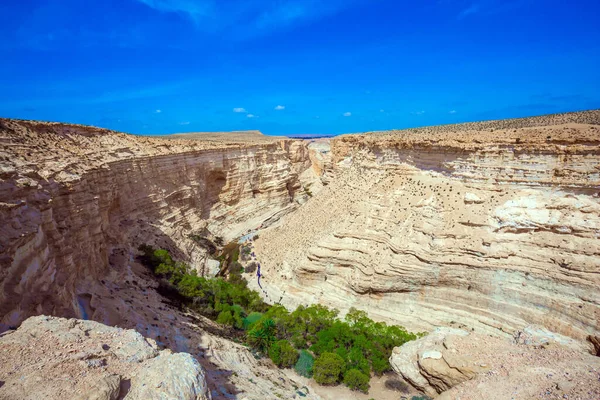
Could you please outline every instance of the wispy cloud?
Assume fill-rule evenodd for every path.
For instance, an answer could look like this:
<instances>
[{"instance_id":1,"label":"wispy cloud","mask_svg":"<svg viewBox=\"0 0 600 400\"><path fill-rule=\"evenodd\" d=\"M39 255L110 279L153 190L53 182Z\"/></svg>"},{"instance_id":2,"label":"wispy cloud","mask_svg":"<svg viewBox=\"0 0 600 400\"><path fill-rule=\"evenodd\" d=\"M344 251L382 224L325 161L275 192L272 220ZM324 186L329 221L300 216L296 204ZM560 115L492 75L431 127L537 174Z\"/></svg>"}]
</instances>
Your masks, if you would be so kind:
<instances>
[{"instance_id":1,"label":"wispy cloud","mask_svg":"<svg viewBox=\"0 0 600 400\"><path fill-rule=\"evenodd\" d=\"M344 115L342 116L347 117L349 117L353 114L350 112L346 112L342 114Z\"/></svg>"},{"instance_id":2,"label":"wispy cloud","mask_svg":"<svg viewBox=\"0 0 600 400\"><path fill-rule=\"evenodd\" d=\"M278 105L273 109L278 110L284 110L285 108L286 107L282 105Z\"/></svg>"},{"instance_id":3,"label":"wispy cloud","mask_svg":"<svg viewBox=\"0 0 600 400\"><path fill-rule=\"evenodd\" d=\"M461 11L458 15L457 17L458 19L462 19L472 14L473 14L477 13L480 9L480 5L476 3L474 3L469 6Z\"/></svg>"},{"instance_id":4,"label":"wispy cloud","mask_svg":"<svg viewBox=\"0 0 600 400\"><path fill-rule=\"evenodd\" d=\"M255 118L258 117L253 114L247 114L247 117L250 118Z\"/></svg>"},{"instance_id":5,"label":"wispy cloud","mask_svg":"<svg viewBox=\"0 0 600 400\"><path fill-rule=\"evenodd\" d=\"M456 110L453 110L449 111L449 114L455 114L458 112Z\"/></svg>"},{"instance_id":6,"label":"wispy cloud","mask_svg":"<svg viewBox=\"0 0 600 400\"><path fill-rule=\"evenodd\" d=\"M235 108L233 108L233 112L238 113L245 113L247 112L245 108L239 107Z\"/></svg>"},{"instance_id":7,"label":"wispy cloud","mask_svg":"<svg viewBox=\"0 0 600 400\"><path fill-rule=\"evenodd\" d=\"M247 35L251 36L256 35L305 21L316 20L353 6L358 3L364 3L368 0L285 0L273 1L249 0L136 0L141 3L160 12L184 15L194 21L199 28L216 32L234 29L243 32L241 36Z\"/></svg>"},{"instance_id":8,"label":"wispy cloud","mask_svg":"<svg viewBox=\"0 0 600 400\"><path fill-rule=\"evenodd\" d=\"M186 122L180 122L179 125L188 125L191 123L188 121L184 121Z\"/></svg>"},{"instance_id":9,"label":"wispy cloud","mask_svg":"<svg viewBox=\"0 0 600 400\"><path fill-rule=\"evenodd\" d=\"M158 109L154 111L156 112L154 113L158 113L157 114L162 112L162 110Z\"/></svg>"},{"instance_id":10,"label":"wispy cloud","mask_svg":"<svg viewBox=\"0 0 600 400\"><path fill-rule=\"evenodd\" d=\"M424 111L420 110L422 111L416 111L410 113L413 115L421 115L425 114L425 111Z\"/></svg>"},{"instance_id":11,"label":"wispy cloud","mask_svg":"<svg viewBox=\"0 0 600 400\"><path fill-rule=\"evenodd\" d=\"M490 15L499 13L521 7L521 6L531 0L478 0L472 1L465 6L464 6L457 16L457 19L463 19L476 14L486 15Z\"/></svg>"},{"instance_id":12,"label":"wispy cloud","mask_svg":"<svg viewBox=\"0 0 600 400\"><path fill-rule=\"evenodd\" d=\"M170 12L177 13L188 16L194 21L199 22L202 18L214 16L215 12L215 3L211 0L136 0L151 8L163 12Z\"/></svg>"}]
</instances>

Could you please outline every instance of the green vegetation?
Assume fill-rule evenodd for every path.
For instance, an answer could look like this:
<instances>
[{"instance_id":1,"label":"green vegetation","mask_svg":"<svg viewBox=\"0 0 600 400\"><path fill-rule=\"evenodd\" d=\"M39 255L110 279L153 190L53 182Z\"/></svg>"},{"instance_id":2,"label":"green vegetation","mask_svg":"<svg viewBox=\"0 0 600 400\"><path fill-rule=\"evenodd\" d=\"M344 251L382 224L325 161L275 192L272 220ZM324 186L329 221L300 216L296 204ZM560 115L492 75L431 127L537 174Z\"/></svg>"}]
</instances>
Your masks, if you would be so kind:
<instances>
[{"instance_id":1,"label":"green vegetation","mask_svg":"<svg viewBox=\"0 0 600 400\"><path fill-rule=\"evenodd\" d=\"M300 350L300 356L294 368L299 375L309 378L313 377L314 358L309 352L305 350Z\"/></svg>"},{"instance_id":2,"label":"green vegetation","mask_svg":"<svg viewBox=\"0 0 600 400\"><path fill-rule=\"evenodd\" d=\"M360 391L364 393L368 393L370 377L357 369L348 369L344 375L344 384L352 390Z\"/></svg>"},{"instance_id":3,"label":"green vegetation","mask_svg":"<svg viewBox=\"0 0 600 400\"><path fill-rule=\"evenodd\" d=\"M345 366L344 359L335 353L325 352L316 359L313 370L314 378L316 382L322 385L331 385L338 384Z\"/></svg>"},{"instance_id":4,"label":"green vegetation","mask_svg":"<svg viewBox=\"0 0 600 400\"><path fill-rule=\"evenodd\" d=\"M284 339L276 342L271 345L268 351L268 354L271 359L278 367L283 368L289 368L294 367L299 358L298 351L291 345L289 341Z\"/></svg>"},{"instance_id":5,"label":"green vegetation","mask_svg":"<svg viewBox=\"0 0 600 400\"><path fill-rule=\"evenodd\" d=\"M159 277L161 286L167 293L174 293L182 298L186 306L236 330L245 331L247 344L257 351L270 357L276 365L283 368L294 367L299 374L308 377L313 376L318 383L328 385L343 382L353 390L368 391L371 374L380 375L391 369L388 361L393 348L415 339L421 335L407 332L403 327L372 321L365 312L351 308L343 320L338 317L339 311L321 305L301 306L291 312L280 305L270 306L263 302L258 293L248 288L246 280L241 276L242 268L236 266L240 254L239 245L228 244L218 256L222 263L221 276L210 279L200 277L185 263L174 261L168 251L141 245L141 261Z\"/></svg>"}]
</instances>

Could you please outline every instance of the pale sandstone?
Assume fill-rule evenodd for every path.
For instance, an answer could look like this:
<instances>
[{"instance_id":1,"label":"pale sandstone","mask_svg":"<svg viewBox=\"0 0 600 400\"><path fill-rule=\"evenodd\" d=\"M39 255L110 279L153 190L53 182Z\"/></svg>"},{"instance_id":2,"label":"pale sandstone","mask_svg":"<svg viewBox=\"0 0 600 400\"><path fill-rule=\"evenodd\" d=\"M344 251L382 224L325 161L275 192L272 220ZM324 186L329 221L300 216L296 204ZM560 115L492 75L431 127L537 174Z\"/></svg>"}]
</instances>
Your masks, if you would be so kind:
<instances>
[{"instance_id":1,"label":"pale sandstone","mask_svg":"<svg viewBox=\"0 0 600 400\"><path fill-rule=\"evenodd\" d=\"M0 234L0 330L17 325L28 316L43 313L65 316L82 317L80 295L93 296L97 284L111 268L123 269L135 257L139 244L149 244L168 249L176 258L190 262L202 273L214 272L214 263L210 262L205 250L188 237L193 233L224 237L226 242L250 230L269 223L294 210L306 196L299 177L303 173L304 184L311 179L308 150L304 141L265 137L257 133L238 133L231 135L216 135L221 139L198 140L198 135L192 134L189 139L139 137L92 127L8 120L1 119L0 124L0 220L3 228Z\"/></svg>"},{"instance_id":2,"label":"pale sandstone","mask_svg":"<svg viewBox=\"0 0 600 400\"><path fill-rule=\"evenodd\" d=\"M473 399L502 400L506 399L525 400L536 398L549 399L594 399L600 397L600 358L562 346L560 338L546 337L543 345L527 344L522 343L518 345L508 340L454 329L442 328L436 330L427 336L394 349L390 362L395 371L429 395L438 399ZM523 331L514 335L521 338ZM526 331L531 332L537 330L533 328Z\"/></svg>"},{"instance_id":3,"label":"pale sandstone","mask_svg":"<svg viewBox=\"0 0 600 400\"><path fill-rule=\"evenodd\" d=\"M345 310L354 307L368 311L371 317L401 324L413 330L424 331L439 326L464 326L479 332L508 336L515 330L534 323L575 339L591 350L587 337L600 334L600 164L600 110L549 117L344 136L331 140L335 178L318 194L280 224L261 233L255 249L262 266L264 293L290 307L317 302Z\"/></svg>"}]
</instances>

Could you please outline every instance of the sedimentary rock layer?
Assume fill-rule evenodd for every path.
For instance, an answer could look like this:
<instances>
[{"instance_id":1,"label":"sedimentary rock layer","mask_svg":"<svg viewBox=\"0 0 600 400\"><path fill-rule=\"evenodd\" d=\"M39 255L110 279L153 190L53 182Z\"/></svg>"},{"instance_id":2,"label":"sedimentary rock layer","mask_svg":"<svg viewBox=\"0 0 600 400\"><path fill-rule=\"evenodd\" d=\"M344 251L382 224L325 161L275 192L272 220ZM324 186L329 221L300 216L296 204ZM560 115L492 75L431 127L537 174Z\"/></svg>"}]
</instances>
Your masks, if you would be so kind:
<instances>
[{"instance_id":1,"label":"sedimentary rock layer","mask_svg":"<svg viewBox=\"0 0 600 400\"><path fill-rule=\"evenodd\" d=\"M179 259L188 260L202 272L207 253L187 236L193 233L223 237L227 240L291 211L306 197L299 176L310 167L308 151L303 141L267 138L255 132L217 135L221 140L199 140L196 134L191 139L138 137L102 129L73 125L7 120L0 120L0 294L0 327L16 326L26 317L41 313L64 316L91 317L90 301L100 281L109 275L110 269L123 270L131 267L138 244L151 244L169 249Z\"/></svg>"},{"instance_id":2,"label":"sedimentary rock layer","mask_svg":"<svg viewBox=\"0 0 600 400\"><path fill-rule=\"evenodd\" d=\"M318 302L346 310L352 306L365 310L373 317L393 321L417 330L428 330L441 324L489 333L510 332L533 323L584 342L589 335L600 335L600 228L600 110L537 118L344 136L331 140L334 175L331 183L281 224L262 233L255 246L263 272L262 284L269 297L290 306Z\"/></svg>"}]
</instances>

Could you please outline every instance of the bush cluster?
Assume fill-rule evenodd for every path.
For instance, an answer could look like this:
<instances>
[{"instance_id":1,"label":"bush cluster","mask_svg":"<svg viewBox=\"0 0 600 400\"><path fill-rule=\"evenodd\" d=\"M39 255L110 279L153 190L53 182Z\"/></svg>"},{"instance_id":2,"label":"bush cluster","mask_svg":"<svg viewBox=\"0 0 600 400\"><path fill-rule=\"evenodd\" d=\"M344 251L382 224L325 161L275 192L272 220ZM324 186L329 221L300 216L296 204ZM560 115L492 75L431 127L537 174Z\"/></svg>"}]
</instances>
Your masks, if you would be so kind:
<instances>
[{"instance_id":1,"label":"bush cluster","mask_svg":"<svg viewBox=\"0 0 600 400\"><path fill-rule=\"evenodd\" d=\"M245 331L247 344L259 352L269 357L278 367L287 368L294 367L301 376L313 377L317 383L327 385L343 383L353 390L368 392L371 374L380 375L391 369L388 361L393 348L415 339L421 335L407 332L403 327L370 320L365 312L351 308L343 320L338 317L339 311L321 305L301 306L290 312L281 305L268 305L263 302L258 293L248 288L247 283L242 277L229 275L229 280L218 278L207 279L199 276L184 263L174 261L166 250L142 246L142 261L185 298L189 300L190 306L221 323ZM231 246L228 250L231 257L226 257L235 262L239 253Z\"/></svg>"}]
</instances>

